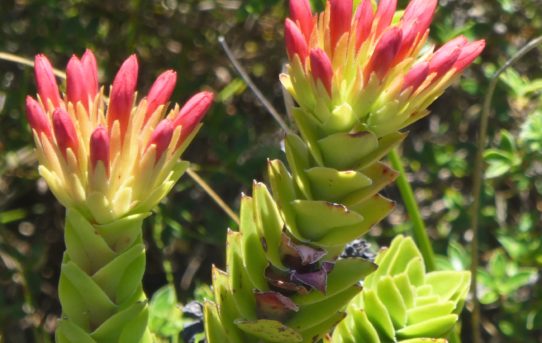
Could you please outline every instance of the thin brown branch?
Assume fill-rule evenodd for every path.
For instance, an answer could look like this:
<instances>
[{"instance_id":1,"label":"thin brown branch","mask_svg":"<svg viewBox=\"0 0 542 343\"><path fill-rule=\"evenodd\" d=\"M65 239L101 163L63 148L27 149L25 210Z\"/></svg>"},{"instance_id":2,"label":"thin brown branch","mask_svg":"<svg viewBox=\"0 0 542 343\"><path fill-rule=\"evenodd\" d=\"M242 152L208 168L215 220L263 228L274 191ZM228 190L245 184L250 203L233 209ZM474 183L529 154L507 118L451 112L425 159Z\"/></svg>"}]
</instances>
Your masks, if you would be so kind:
<instances>
[{"instance_id":1,"label":"thin brown branch","mask_svg":"<svg viewBox=\"0 0 542 343\"><path fill-rule=\"evenodd\" d=\"M218 39L222 47L228 58L241 77L252 91L258 99L264 106L283 130L287 133L292 133L292 131L284 121L282 117L267 98L263 94L259 89L254 83L248 74L239 62L229 47L224 37L220 36Z\"/></svg>"},{"instance_id":2,"label":"thin brown branch","mask_svg":"<svg viewBox=\"0 0 542 343\"><path fill-rule=\"evenodd\" d=\"M196 173L193 169L189 168L186 173L210 196L215 202L234 222L239 225L240 221L238 216L210 186Z\"/></svg>"}]
</instances>

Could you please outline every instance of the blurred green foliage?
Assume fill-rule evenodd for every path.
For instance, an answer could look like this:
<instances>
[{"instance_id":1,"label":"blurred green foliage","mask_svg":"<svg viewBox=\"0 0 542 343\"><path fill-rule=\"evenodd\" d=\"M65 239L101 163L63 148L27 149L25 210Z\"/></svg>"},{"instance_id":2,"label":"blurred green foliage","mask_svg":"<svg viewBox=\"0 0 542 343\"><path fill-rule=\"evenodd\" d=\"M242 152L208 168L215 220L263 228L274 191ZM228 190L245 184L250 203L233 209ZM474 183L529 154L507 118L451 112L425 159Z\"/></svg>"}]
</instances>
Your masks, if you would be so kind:
<instances>
[{"instance_id":1,"label":"blurred green foliage","mask_svg":"<svg viewBox=\"0 0 542 343\"><path fill-rule=\"evenodd\" d=\"M277 77L285 60L281 27L288 8L285 0L129 0L125 1L77 0L1 0L0 5L0 51L31 58L40 51L48 55L58 69L62 69L72 53L80 54L89 46L98 57L101 84L109 84L124 58L135 52L140 60L140 97L147 91L155 76L168 67L176 70L181 77L173 98L180 103L199 89L214 89L218 100L205 120L205 125L184 158L194 162L199 174L236 210L241 192L247 192L253 179L262 180L266 157L280 159L282 132L232 69L216 39L223 34L241 62L275 106L284 112L282 94ZM480 284L483 302L482 315L484 342L540 342L542 338L542 291L539 285L542 260L542 110L541 99L542 53L534 51L503 75L494 100L490 131L491 143L485 155L488 166L482 199ZM542 0L441 0L431 37L437 45L457 34L486 39L488 44L480 62L470 68L460 82L432 106L432 114L411 129L403 151L414 189L442 266L468 268L470 192L479 115L488 77L529 40L542 33ZM0 336L7 342L49 342L60 312L56 291L63 249L63 212L37 173L30 132L23 113L24 96L35 93L31 68L0 60ZM187 175L146 224L148 254L145 287L152 300L153 327L171 342L184 322L176 302L205 296L212 263L222 266L226 228L236 226ZM408 232L409 224L396 190L390 189L387 196L399 201L398 208L387 222L371 231L371 240L386 246L395 233ZM463 323L463 341L469 342L468 304ZM315 7L322 7L323 0L313 0Z\"/></svg>"}]
</instances>

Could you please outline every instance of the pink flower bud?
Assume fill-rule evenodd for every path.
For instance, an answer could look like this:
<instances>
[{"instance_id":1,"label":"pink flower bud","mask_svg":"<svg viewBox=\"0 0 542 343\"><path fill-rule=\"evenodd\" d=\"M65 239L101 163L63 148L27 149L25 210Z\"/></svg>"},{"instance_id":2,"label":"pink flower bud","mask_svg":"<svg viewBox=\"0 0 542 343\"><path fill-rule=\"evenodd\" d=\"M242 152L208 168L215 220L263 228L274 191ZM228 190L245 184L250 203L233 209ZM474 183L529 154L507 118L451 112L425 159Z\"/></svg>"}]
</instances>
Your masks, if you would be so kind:
<instances>
[{"instance_id":1,"label":"pink flower bud","mask_svg":"<svg viewBox=\"0 0 542 343\"><path fill-rule=\"evenodd\" d=\"M402 37L401 44L399 48L398 52L395 58L395 63L402 61L407 55L411 49L415 46L416 37L419 37L420 32L419 31L419 27L417 21L410 22L403 22L400 27L402 31Z\"/></svg>"},{"instance_id":2,"label":"pink flower bud","mask_svg":"<svg viewBox=\"0 0 542 343\"><path fill-rule=\"evenodd\" d=\"M50 124L47 115L43 110L43 109L37 101L28 95L26 98L26 109L27 119L32 129L36 130L37 134L45 133L47 137L51 138L52 134Z\"/></svg>"},{"instance_id":3,"label":"pink flower bud","mask_svg":"<svg viewBox=\"0 0 542 343\"><path fill-rule=\"evenodd\" d=\"M402 31L397 27L392 27L383 33L376 46L370 61L365 70L365 76L367 81L373 72L382 80L394 65L393 63L398 52L402 38Z\"/></svg>"},{"instance_id":4,"label":"pink flower bud","mask_svg":"<svg viewBox=\"0 0 542 343\"><path fill-rule=\"evenodd\" d=\"M96 96L99 90L97 64L96 59L92 51L87 48L81 59L81 62L85 76L85 80L87 91L92 99Z\"/></svg>"},{"instance_id":5,"label":"pink flower bud","mask_svg":"<svg viewBox=\"0 0 542 343\"><path fill-rule=\"evenodd\" d=\"M368 37L371 31L374 18L373 8L372 7L371 0L363 0L363 2L358 6L355 17L356 27L356 34L357 38L356 45L356 50L358 50Z\"/></svg>"},{"instance_id":6,"label":"pink flower bud","mask_svg":"<svg viewBox=\"0 0 542 343\"><path fill-rule=\"evenodd\" d=\"M328 92L331 97L332 91L332 86L333 70L331 62L329 58L325 52L321 49L312 49L310 53L311 71L314 80L320 80Z\"/></svg>"},{"instance_id":7,"label":"pink flower bud","mask_svg":"<svg viewBox=\"0 0 542 343\"><path fill-rule=\"evenodd\" d=\"M310 37L312 33L314 26L313 16L311 10L310 4L308 0L290 0L289 5L290 13L290 17L292 21L298 25L305 38L307 42L310 41Z\"/></svg>"},{"instance_id":8,"label":"pink flower bud","mask_svg":"<svg viewBox=\"0 0 542 343\"><path fill-rule=\"evenodd\" d=\"M109 102L108 115L107 113L109 131L112 128L114 121L119 120L121 136L124 137L127 128L132 107L134 99L138 72L138 63L135 55L132 55L124 61L117 74L114 79Z\"/></svg>"},{"instance_id":9,"label":"pink flower bud","mask_svg":"<svg viewBox=\"0 0 542 343\"><path fill-rule=\"evenodd\" d=\"M437 0L412 0L408 5L403 15L402 20L405 23L411 23L416 22L417 32L423 34L429 27L432 21L436 8L437 4Z\"/></svg>"},{"instance_id":10,"label":"pink flower bud","mask_svg":"<svg viewBox=\"0 0 542 343\"><path fill-rule=\"evenodd\" d=\"M436 73L437 77L442 75L446 73L453 67L459 56L461 52L461 48L468 42L464 36L460 36L448 42L435 52L431 58L429 65L429 69L430 73Z\"/></svg>"},{"instance_id":11,"label":"pink flower bud","mask_svg":"<svg viewBox=\"0 0 542 343\"><path fill-rule=\"evenodd\" d=\"M102 126L98 126L94 131L91 136L90 141L90 158L91 164L93 169L95 169L98 161L101 161L105 167L106 173L109 173L110 163L110 143L109 136L106 129Z\"/></svg>"},{"instance_id":12,"label":"pink flower bud","mask_svg":"<svg viewBox=\"0 0 542 343\"><path fill-rule=\"evenodd\" d=\"M397 5L397 0L381 0L379 2L375 18L378 22L375 32L376 37L378 37L388 28L392 21Z\"/></svg>"},{"instance_id":13,"label":"pink flower bud","mask_svg":"<svg viewBox=\"0 0 542 343\"><path fill-rule=\"evenodd\" d=\"M454 65L458 72L462 71L472 63L481 53L485 47L485 40L480 40L468 44L462 48L460 53Z\"/></svg>"},{"instance_id":14,"label":"pink flower bud","mask_svg":"<svg viewBox=\"0 0 542 343\"><path fill-rule=\"evenodd\" d=\"M167 119L163 119L157 126L153 132L149 141L148 146L149 147L154 144L156 147L156 162L160 159L162 155L167 149L171 141L173 133L175 127L171 120Z\"/></svg>"},{"instance_id":15,"label":"pink flower bud","mask_svg":"<svg viewBox=\"0 0 542 343\"><path fill-rule=\"evenodd\" d=\"M342 35L350 30L351 26L352 15L353 9L353 5L352 0L329 0L330 6L330 31L331 45L332 49L335 47Z\"/></svg>"},{"instance_id":16,"label":"pink flower bud","mask_svg":"<svg viewBox=\"0 0 542 343\"><path fill-rule=\"evenodd\" d=\"M427 77L429 73L429 62L422 61L411 68L409 72L405 76L403 82L403 90L410 88L412 88L412 90L416 90L423 82Z\"/></svg>"},{"instance_id":17,"label":"pink flower bud","mask_svg":"<svg viewBox=\"0 0 542 343\"><path fill-rule=\"evenodd\" d=\"M298 26L294 22L289 19L286 19L285 26L285 42L290 61L294 59L294 55L298 55L302 63L304 63L308 55L308 48L307 43L305 39Z\"/></svg>"},{"instance_id":18,"label":"pink flower bud","mask_svg":"<svg viewBox=\"0 0 542 343\"><path fill-rule=\"evenodd\" d=\"M74 105L80 102L88 109L88 101L89 95L87 91L86 84L86 76L84 72L83 67L80 60L74 55L70 58L66 70L67 80L66 85L67 99Z\"/></svg>"},{"instance_id":19,"label":"pink flower bud","mask_svg":"<svg viewBox=\"0 0 542 343\"><path fill-rule=\"evenodd\" d=\"M59 93L58 87L53 70L52 66L47 57L41 54L37 54L35 58L35 69L34 67L35 78L39 95L46 108L48 107L48 99L52 102L54 108L48 108L48 110L51 110L59 106L60 106L61 100Z\"/></svg>"},{"instance_id":20,"label":"pink flower bud","mask_svg":"<svg viewBox=\"0 0 542 343\"><path fill-rule=\"evenodd\" d=\"M156 80L153 84L147 96L147 109L145 121L150 117L159 106L165 104L170 98L175 87L177 78L177 73L171 70L168 70L161 74Z\"/></svg>"},{"instance_id":21,"label":"pink flower bud","mask_svg":"<svg viewBox=\"0 0 542 343\"><path fill-rule=\"evenodd\" d=\"M70 147L75 154L77 152L78 144L78 139L75 127L70 116L65 110L61 108L57 108L53 113L53 128L57 144L57 145L64 155L66 156L66 150Z\"/></svg>"},{"instance_id":22,"label":"pink flower bud","mask_svg":"<svg viewBox=\"0 0 542 343\"><path fill-rule=\"evenodd\" d=\"M187 138L200 122L211 106L214 98L213 93L206 91L197 94L191 97L181 109L179 115L173 120L174 127L181 126L181 133L178 146Z\"/></svg>"}]
</instances>

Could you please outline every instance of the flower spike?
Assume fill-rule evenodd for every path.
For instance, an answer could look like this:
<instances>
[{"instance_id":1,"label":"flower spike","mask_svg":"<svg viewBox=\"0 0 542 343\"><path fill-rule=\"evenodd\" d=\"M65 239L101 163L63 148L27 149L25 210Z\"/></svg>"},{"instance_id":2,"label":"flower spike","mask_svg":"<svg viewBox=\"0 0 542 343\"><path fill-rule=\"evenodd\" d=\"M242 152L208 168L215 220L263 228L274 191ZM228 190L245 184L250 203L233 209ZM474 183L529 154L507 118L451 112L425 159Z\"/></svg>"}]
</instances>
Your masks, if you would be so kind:
<instances>
[{"instance_id":1,"label":"flower spike","mask_svg":"<svg viewBox=\"0 0 542 343\"><path fill-rule=\"evenodd\" d=\"M310 5L309 0L292 0L289 4L290 14L291 20L299 26L306 40L309 41L314 27L314 23Z\"/></svg>"},{"instance_id":2,"label":"flower spike","mask_svg":"<svg viewBox=\"0 0 542 343\"><path fill-rule=\"evenodd\" d=\"M401 43L402 33L400 29L396 28L391 28L385 32L384 32L376 46L372 57L366 68L365 76L368 81L373 71L382 80L393 65L393 62L397 54Z\"/></svg>"},{"instance_id":3,"label":"flower spike","mask_svg":"<svg viewBox=\"0 0 542 343\"><path fill-rule=\"evenodd\" d=\"M102 162L107 173L109 174L110 164L110 145L109 136L106 129L100 126L95 129L90 138L90 159L92 168L95 169L98 162Z\"/></svg>"},{"instance_id":4,"label":"flower spike","mask_svg":"<svg viewBox=\"0 0 542 343\"><path fill-rule=\"evenodd\" d=\"M468 43L465 37L460 36L444 45L434 53L430 60L429 68L431 73L435 73L439 76L443 75L453 67L459 56L463 47Z\"/></svg>"},{"instance_id":5,"label":"flower spike","mask_svg":"<svg viewBox=\"0 0 542 343\"><path fill-rule=\"evenodd\" d=\"M374 14L371 2L371 0L363 0L360 6L357 8L355 17L356 31L356 50L359 50L362 44L366 41L370 34L373 23L374 18Z\"/></svg>"},{"instance_id":6,"label":"flower spike","mask_svg":"<svg viewBox=\"0 0 542 343\"><path fill-rule=\"evenodd\" d=\"M34 72L39 95L42 101L45 105L48 110L52 110L60 105L61 101L57 83L55 77L52 66L48 59L43 54L38 54L35 58L35 67ZM50 107L48 103L50 101L54 107Z\"/></svg>"},{"instance_id":7,"label":"flower spike","mask_svg":"<svg viewBox=\"0 0 542 343\"><path fill-rule=\"evenodd\" d=\"M107 117L110 131L115 121L119 121L121 136L124 136L126 131L133 104L135 91L137 85L138 67L137 59L135 55L132 55L124 61L113 81Z\"/></svg>"},{"instance_id":8,"label":"flower spike","mask_svg":"<svg viewBox=\"0 0 542 343\"><path fill-rule=\"evenodd\" d=\"M39 134L44 133L49 139L52 137L51 128L48 117L44 110L41 106L36 100L29 96L26 96L26 109L27 119L29 123L31 128L35 130Z\"/></svg>"},{"instance_id":9,"label":"flower spike","mask_svg":"<svg viewBox=\"0 0 542 343\"><path fill-rule=\"evenodd\" d=\"M348 0L330 0L330 31L331 47L334 48L342 36L349 31L351 24L352 10L352 1Z\"/></svg>"},{"instance_id":10,"label":"flower spike","mask_svg":"<svg viewBox=\"0 0 542 343\"><path fill-rule=\"evenodd\" d=\"M53 113L52 119L53 127L57 144L63 154L66 154L66 151L69 147L75 154L79 144L75 126L69 114L65 110L61 108L57 108Z\"/></svg>"},{"instance_id":11,"label":"flower spike","mask_svg":"<svg viewBox=\"0 0 542 343\"><path fill-rule=\"evenodd\" d=\"M83 68L86 82L86 88L88 92L91 99L93 99L97 94L99 90L97 64L96 59L93 53L90 49L86 49L86 50L81 59L81 63Z\"/></svg>"},{"instance_id":12,"label":"flower spike","mask_svg":"<svg viewBox=\"0 0 542 343\"><path fill-rule=\"evenodd\" d=\"M293 60L295 55L298 55L302 63L304 63L308 55L308 47L304 37L298 26L290 19L286 19L285 26L285 34L286 48L289 56Z\"/></svg>"},{"instance_id":13,"label":"flower spike","mask_svg":"<svg viewBox=\"0 0 542 343\"><path fill-rule=\"evenodd\" d=\"M181 126L181 134L179 144L181 144L194 130L212 105L214 97L213 93L206 91L197 94L190 98L181 109L179 114L173 121L174 127Z\"/></svg>"},{"instance_id":14,"label":"flower spike","mask_svg":"<svg viewBox=\"0 0 542 343\"><path fill-rule=\"evenodd\" d=\"M385 31L385 30L391 23L396 10L397 4L397 0L380 0L378 6L375 19L377 25L375 31L375 36L378 37L381 33Z\"/></svg>"},{"instance_id":15,"label":"flower spike","mask_svg":"<svg viewBox=\"0 0 542 343\"><path fill-rule=\"evenodd\" d=\"M174 128L173 124L170 119L165 119L159 123L156 128L153 132L149 141L148 146L154 145L156 149L156 161L158 161L169 146L173 134Z\"/></svg>"},{"instance_id":16,"label":"flower spike","mask_svg":"<svg viewBox=\"0 0 542 343\"><path fill-rule=\"evenodd\" d=\"M320 80L331 97L332 89L332 85L333 71L330 59L325 52L321 49L313 49L310 54L311 68L312 74L315 80Z\"/></svg>"},{"instance_id":17,"label":"flower spike","mask_svg":"<svg viewBox=\"0 0 542 343\"><path fill-rule=\"evenodd\" d=\"M176 84L177 78L177 73L171 70L168 70L160 75L156 80L152 86L147 96L147 112L145 120L146 122L149 118L160 105L166 104L169 100L172 94Z\"/></svg>"},{"instance_id":18,"label":"flower spike","mask_svg":"<svg viewBox=\"0 0 542 343\"><path fill-rule=\"evenodd\" d=\"M470 65L481 53L485 47L485 39L466 44L461 50L461 52L454 65L454 69L455 68L460 72Z\"/></svg>"},{"instance_id":19,"label":"flower spike","mask_svg":"<svg viewBox=\"0 0 542 343\"><path fill-rule=\"evenodd\" d=\"M403 85L403 90L411 88L415 91L427 77L429 73L429 63L423 61L412 67L412 69L405 75Z\"/></svg>"},{"instance_id":20,"label":"flower spike","mask_svg":"<svg viewBox=\"0 0 542 343\"><path fill-rule=\"evenodd\" d=\"M412 0L406 8L402 18L402 22L416 22L418 27L419 32L425 32L429 27L432 21L437 5L437 0Z\"/></svg>"},{"instance_id":21,"label":"flower spike","mask_svg":"<svg viewBox=\"0 0 542 343\"><path fill-rule=\"evenodd\" d=\"M67 99L75 106L79 101L88 109L88 104L90 93L87 88L87 75L84 70L81 61L76 56L72 56L69 61L66 69L67 81L66 89L67 93Z\"/></svg>"}]
</instances>

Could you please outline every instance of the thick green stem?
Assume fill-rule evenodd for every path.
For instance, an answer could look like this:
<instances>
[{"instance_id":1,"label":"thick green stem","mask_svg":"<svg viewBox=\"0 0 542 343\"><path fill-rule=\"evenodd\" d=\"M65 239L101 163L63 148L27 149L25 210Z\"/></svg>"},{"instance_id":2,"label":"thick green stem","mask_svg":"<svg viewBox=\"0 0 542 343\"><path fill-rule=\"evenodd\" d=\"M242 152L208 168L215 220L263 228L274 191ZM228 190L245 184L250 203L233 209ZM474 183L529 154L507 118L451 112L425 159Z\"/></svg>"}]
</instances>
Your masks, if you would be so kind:
<instances>
[{"instance_id":1,"label":"thick green stem","mask_svg":"<svg viewBox=\"0 0 542 343\"><path fill-rule=\"evenodd\" d=\"M399 172L399 176L396 180L396 183L399 189L406 208L411 220L413 227L413 237L423 256L427 270L430 271L435 271L435 261L434 252L431 246L427 231L424 223L412 189L410 184L408 181L400 156L396 149L392 149L389 154L389 158L393 168Z\"/></svg>"},{"instance_id":2,"label":"thick green stem","mask_svg":"<svg viewBox=\"0 0 542 343\"><path fill-rule=\"evenodd\" d=\"M63 257L59 287L59 296L62 307L62 318L59 322L55 339L59 343L70 342L99 343L118 342L153 342L147 327L148 313L146 297L142 288L142 279L145 268L145 253L141 228L143 220L148 214L132 215L104 225L93 224L76 210L68 209L66 214L65 233L66 250Z\"/></svg>"}]
</instances>

